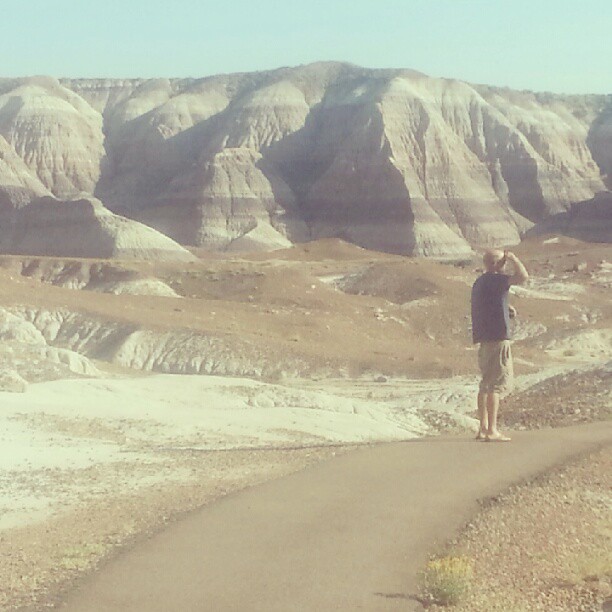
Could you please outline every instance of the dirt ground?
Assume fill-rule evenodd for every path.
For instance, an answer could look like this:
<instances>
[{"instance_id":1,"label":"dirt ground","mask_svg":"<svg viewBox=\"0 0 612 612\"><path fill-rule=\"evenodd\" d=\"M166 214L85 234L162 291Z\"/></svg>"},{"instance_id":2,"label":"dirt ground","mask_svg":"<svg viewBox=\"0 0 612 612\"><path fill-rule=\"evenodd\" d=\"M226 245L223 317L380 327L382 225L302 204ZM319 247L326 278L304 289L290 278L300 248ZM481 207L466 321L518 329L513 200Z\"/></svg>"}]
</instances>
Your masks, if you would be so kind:
<instances>
[{"instance_id":1,"label":"dirt ground","mask_svg":"<svg viewBox=\"0 0 612 612\"><path fill-rule=\"evenodd\" d=\"M4 404L0 478L0 516L28 516L28 521L12 520L0 529L0 610L44 609L78 576L127 545L193 509L230 492L293 471L347 449L354 443L435 433L474 426L473 397L477 376L475 351L470 341L468 292L479 271L479 260L444 262L417 260L369 252L333 239L266 254L225 256L199 253L200 261L190 264L84 261L0 257L0 307L6 315L0 323L0 387ZM515 357L519 388L502 404L501 423L508 429L551 427L610 418L612 408L610 364L612 341L612 246L545 237L526 241L515 249L531 273L531 284L512 293L511 302L517 309ZM147 406L147 396L123 396L116 390L131 380L146 388L150 374L177 375L202 355L198 339L220 346L215 367L259 371L256 391L251 382L222 383L225 395L194 394L203 412L188 417L185 405L178 411L171 398ZM141 360L130 369L117 357L121 352L108 339L119 330L133 344L136 332L146 334L151 343L132 347ZM518 531L533 521L516 503L509 506ZM47 446L67 454L55 463L35 463L34 456L44 456ZM598 507L593 498L583 494L574 519ZM572 468L563 478L579 487L587 472ZM55 495L52 513L40 504L36 491ZM165 287L163 295L131 294L122 282L130 282L129 291ZM61 320L76 319L68 331L55 335ZM81 395L62 401L61 391L75 388ZM32 447L11 448L17 434ZM571 532L559 532L554 537L565 547ZM535 573L541 560L533 555L528 564ZM30 512L30 502L41 506L38 518ZM603 454L591 466L608 465ZM582 531L575 531L579 539L593 543ZM565 501L550 507L566 511ZM168 340L179 333L179 347ZM534 512L547 512L544 501Z\"/></svg>"},{"instance_id":2,"label":"dirt ground","mask_svg":"<svg viewBox=\"0 0 612 612\"><path fill-rule=\"evenodd\" d=\"M4 257L0 262L0 305L9 308L27 304L30 308L78 312L88 320L161 332L182 330L218 339L239 357L256 346L259 361L274 361L281 376L283 363L296 359L313 375L346 374L357 376L364 374L426 378L476 373L475 361L465 350L470 348L469 290L479 271L479 261L442 263L374 253L336 241L323 242L258 256L211 257L192 264L114 262L104 268L110 279L133 274L162 281L183 298L120 294L68 289L21 274L30 269L20 258ZM583 332L597 333L609 328L612 306L608 297L611 283L607 261L612 259L610 246L586 245L563 237L560 244L529 240L515 248L531 271L533 287L518 290L511 300L519 313L516 330L521 340L517 372L537 371L549 363L582 361L583 348L563 344L564 338ZM581 344L597 341L591 336L580 339ZM70 262L49 260L48 265Z\"/></svg>"}]
</instances>

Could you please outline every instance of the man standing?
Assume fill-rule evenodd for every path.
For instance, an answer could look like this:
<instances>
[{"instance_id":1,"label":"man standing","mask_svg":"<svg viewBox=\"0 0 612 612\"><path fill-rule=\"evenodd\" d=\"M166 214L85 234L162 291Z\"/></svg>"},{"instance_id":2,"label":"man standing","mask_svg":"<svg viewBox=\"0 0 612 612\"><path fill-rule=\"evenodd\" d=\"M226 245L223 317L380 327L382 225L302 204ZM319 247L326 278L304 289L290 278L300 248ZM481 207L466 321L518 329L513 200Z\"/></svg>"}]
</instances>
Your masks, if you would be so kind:
<instances>
[{"instance_id":1,"label":"man standing","mask_svg":"<svg viewBox=\"0 0 612 612\"><path fill-rule=\"evenodd\" d=\"M510 344L510 314L508 302L509 287L514 284L523 284L528 278L528 272L517 256L508 251L488 250L483 255L484 273L475 282L472 288L471 302L473 342L479 344L478 361L482 377L479 388L478 399L478 408L480 427L477 439L492 441L510 441L509 437L502 435L497 428L497 418L501 394L511 389L513 378L513 368ZM503 269L507 261L513 262L513 275L504 274Z\"/></svg>"}]
</instances>

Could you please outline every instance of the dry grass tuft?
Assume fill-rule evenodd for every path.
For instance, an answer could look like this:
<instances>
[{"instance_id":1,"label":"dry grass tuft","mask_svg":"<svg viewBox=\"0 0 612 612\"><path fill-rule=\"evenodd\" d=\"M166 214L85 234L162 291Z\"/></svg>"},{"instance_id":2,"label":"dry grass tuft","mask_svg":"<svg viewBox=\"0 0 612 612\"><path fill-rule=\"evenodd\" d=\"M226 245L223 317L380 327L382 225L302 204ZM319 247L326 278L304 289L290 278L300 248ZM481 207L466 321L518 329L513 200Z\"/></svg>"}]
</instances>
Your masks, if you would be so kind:
<instances>
[{"instance_id":1,"label":"dry grass tuft","mask_svg":"<svg viewBox=\"0 0 612 612\"><path fill-rule=\"evenodd\" d=\"M430 560L422 574L422 584L425 597L432 602L443 605L457 605L467 594L471 587L473 572L471 560L464 556L447 556Z\"/></svg>"}]
</instances>

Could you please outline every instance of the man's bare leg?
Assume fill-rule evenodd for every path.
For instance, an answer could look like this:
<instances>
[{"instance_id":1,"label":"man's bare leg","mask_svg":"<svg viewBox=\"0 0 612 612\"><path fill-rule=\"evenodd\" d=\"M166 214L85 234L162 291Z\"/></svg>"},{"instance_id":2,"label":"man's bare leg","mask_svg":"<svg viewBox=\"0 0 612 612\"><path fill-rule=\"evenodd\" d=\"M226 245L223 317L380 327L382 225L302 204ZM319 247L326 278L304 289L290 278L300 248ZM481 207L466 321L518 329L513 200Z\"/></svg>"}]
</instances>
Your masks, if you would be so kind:
<instances>
[{"instance_id":1,"label":"man's bare leg","mask_svg":"<svg viewBox=\"0 0 612 612\"><path fill-rule=\"evenodd\" d=\"M487 439L491 440L508 441L511 439L498 432L497 421L500 399L499 393L486 393L486 402L488 421Z\"/></svg>"},{"instance_id":2,"label":"man's bare leg","mask_svg":"<svg viewBox=\"0 0 612 612\"><path fill-rule=\"evenodd\" d=\"M498 434L497 427L497 419L499 407L499 393L486 393L485 398L488 420L487 435L492 436Z\"/></svg>"},{"instance_id":3,"label":"man's bare leg","mask_svg":"<svg viewBox=\"0 0 612 612\"><path fill-rule=\"evenodd\" d=\"M487 394L483 392L479 392L477 400L478 410L478 415L480 424L479 427L479 431L476 438L479 439L484 439L488 432L488 419L486 399Z\"/></svg>"}]
</instances>

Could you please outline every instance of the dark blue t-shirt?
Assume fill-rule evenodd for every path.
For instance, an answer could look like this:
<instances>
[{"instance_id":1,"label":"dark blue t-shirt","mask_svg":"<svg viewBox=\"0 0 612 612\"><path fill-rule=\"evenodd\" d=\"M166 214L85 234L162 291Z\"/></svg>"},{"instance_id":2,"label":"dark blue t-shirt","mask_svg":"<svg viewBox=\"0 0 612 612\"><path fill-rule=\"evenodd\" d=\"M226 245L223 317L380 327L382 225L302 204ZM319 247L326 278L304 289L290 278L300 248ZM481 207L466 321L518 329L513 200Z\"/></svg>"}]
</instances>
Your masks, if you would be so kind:
<instances>
[{"instance_id":1,"label":"dark blue t-shirt","mask_svg":"<svg viewBox=\"0 0 612 612\"><path fill-rule=\"evenodd\" d=\"M510 276L488 272L477 278L472 288L471 306L473 343L504 340L510 339L510 323L508 307L508 293L510 285Z\"/></svg>"}]
</instances>

